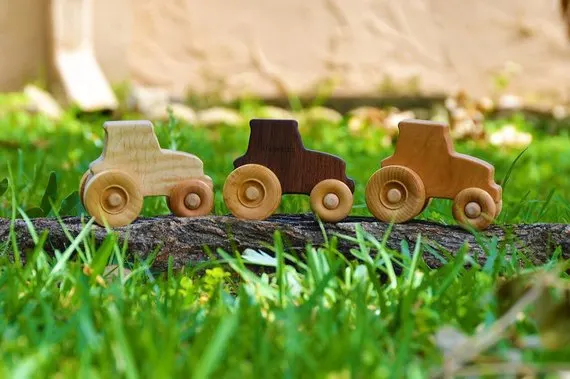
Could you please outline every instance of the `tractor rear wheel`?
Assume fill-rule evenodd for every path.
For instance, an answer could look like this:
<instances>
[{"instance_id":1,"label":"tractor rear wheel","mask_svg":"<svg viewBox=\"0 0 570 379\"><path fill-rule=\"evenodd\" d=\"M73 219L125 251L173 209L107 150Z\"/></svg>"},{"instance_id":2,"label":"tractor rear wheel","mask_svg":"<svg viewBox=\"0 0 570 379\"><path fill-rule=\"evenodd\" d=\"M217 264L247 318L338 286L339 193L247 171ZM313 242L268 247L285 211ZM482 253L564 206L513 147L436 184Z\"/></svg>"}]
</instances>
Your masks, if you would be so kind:
<instances>
[{"instance_id":1,"label":"tractor rear wheel","mask_svg":"<svg viewBox=\"0 0 570 379\"><path fill-rule=\"evenodd\" d=\"M214 193L210 186L204 181L197 179L188 179L177 184L172 190L167 202L169 208L174 215L178 217L193 217L206 215L210 213L214 206Z\"/></svg>"},{"instance_id":2,"label":"tractor rear wheel","mask_svg":"<svg viewBox=\"0 0 570 379\"><path fill-rule=\"evenodd\" d=\"M85 206L83 199L86 185L89 179L93 176L90 172L90 169L83 174L83 175L80 181L79 188L79 198L84 208Z\"/></svg>"},{"instance_id":3,"label":"tractor rear wheel","mask_svg":"<svg viewBox=\"0 0 570 379\"><path fill-rule=\"evenodd\" d=\"M503 200L501 199L497 204L496 202L496 206L495 219L498 218L501 213L503 204Z\"/></svg>"},{"instance_id":4,"label":"tractor rear wheel","mask_svg":"<svg viewBox=\"0 0 570 379\"><path fill-rule=\"evenodd\" d=\"M425 200L424 205L422 208L423 209L419 212L421 213L431 204L432 198L429 198Z\"/></svg>"},{"instance_id":5,"label":"tractor rear wheel","mask_svg":"<svg viewBox=\"0 0 570 379\"><path fill-rule=\"evenodd\" d=\"M123 171L114 169L101 172L95 175L87 182L83 197L83 202L88 213L95 218L96 223L100 225L105 225L105 221L110 227L118 227L127 225L134 221L139 215L142 209L143 203L143 196L136 181L129 175Z\"/></svg>"},{"instance_id":6,"label":"tractor rear wheel","mask_svg":"<svg viewBox=\"0 0 570 379\"><path fill-rule=\"evenodd\" d=\"M341 181L334 179L328 179L320 182L313 188L310 194L310 201L312 210L325 222L337 222L345 218L351 211L353 203L353 195L348 186Z\"/></svg>"},{"instance_id":7,"label":"tractor rear wheel","mask_svg":"<svg viewBox=\"0 0 570 379\"><path fill-rule=\"evenodd\" d=\"M258 220L263 220L273 214L281 202L282 190L280 182L276 175L269 169L265 166L254 164L246 164L232 171L226 179L223 189L223 198L226 205L234 216L241 219Z\"/></svg>"},{"instance_id":8,"label":"tractor rear wheel","mask_svg":"<svg viewBox=\"0 0 570 379\"><path fill-rule=\"evenodd\" d=\"M461 190L454 198L452 212L455 219L458 223L464 226L469 226L475 229L480 230L486 229L493 221L497 212L497 207L490 194L479 188L472 187Z\"/></svg>"},{"instance_id":9,"label":"tractor rear wheel","mask_svg":"<svg viewBox=\"0 0 570 379\"><path fill-rule=\"evenodd\" d=\"M425 189L422 180L415 172L404 166L393 165L382 168L375 172L370 178L366 186L365 195L367 206L371 213L378 219L385 222L401 223L409 220L418 215L424 208L426 204Z\"/></svg>"}]
</instances>

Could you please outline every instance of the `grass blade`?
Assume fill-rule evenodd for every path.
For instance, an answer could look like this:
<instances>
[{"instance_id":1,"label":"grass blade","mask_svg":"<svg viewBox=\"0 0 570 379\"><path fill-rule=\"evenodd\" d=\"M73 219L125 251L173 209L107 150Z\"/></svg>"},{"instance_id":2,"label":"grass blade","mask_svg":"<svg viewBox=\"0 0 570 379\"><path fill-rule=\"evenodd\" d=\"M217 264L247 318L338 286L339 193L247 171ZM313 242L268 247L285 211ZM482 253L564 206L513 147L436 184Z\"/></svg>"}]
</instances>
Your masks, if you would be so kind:
<instances>
[{"instance_id":1,"label":"grass blade","mask_svg":"<svg viewBox=\"0 0 570 379\"><path fill-rule=\"evenodd\" d=\"M233 313L230 316L223 318L205 352L199 362L200 363L193 375L192 378L197 379L203 379L210 378L212 373L220 363L229 345L229 341L236 330L238 325L239 317L238 313Z\"/></svg>"},{"instance_id":2,"label":"grass blade","mask_svg":"<svg viewBox=\"0 0 570 379\"><path fill-rule=\"evenodd\" d=\"M502 182L501 186L504 194L505 192L506 187L509 181L512 174L514 168L519 160L528 149L528 145L526 148L521 151L513 161L509 167Z\"/></svg>"},{"instance_id":3,"label":"grass blade","mask_svg":"<svg viewBox=\"0 0 570 379\"><path fill-rule=\"evenodd\" d=\"M52 203L56 201L57 195L57 180L55 172L51 172L49 178L48 183L41 201L41 206L40 206L43 211L45 216L48 216L51 211L52 207Z\"/></svg>"}]
</instances>

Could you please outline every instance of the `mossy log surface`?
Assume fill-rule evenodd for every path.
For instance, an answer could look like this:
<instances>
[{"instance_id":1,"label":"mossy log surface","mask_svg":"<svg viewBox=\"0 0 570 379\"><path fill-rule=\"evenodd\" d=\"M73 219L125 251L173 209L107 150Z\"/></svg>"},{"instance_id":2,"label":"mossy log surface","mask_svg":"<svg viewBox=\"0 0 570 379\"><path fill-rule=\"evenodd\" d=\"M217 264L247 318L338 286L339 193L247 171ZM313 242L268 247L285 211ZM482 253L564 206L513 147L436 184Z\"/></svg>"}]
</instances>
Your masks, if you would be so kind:
<instances>
[{"instance_id":1,"label":"mossy log surface","mask_svg":"<svg viewBox=\"0 0 570 379\"><path fill-rule=\"evenodd\" d=\"M245 248L260 249L267 252L266 244L272 244L274 231L280 230L286 248L303 251L309 243L315 246L322 245L325 241L321 227L312 214L295 215L275 215L264 221L239 220L231 216L210 216L195 218L179 218L172 216L140 218L127 227L113 229L118 235L121 242L127 238L128 253L144 258L158 250L158 254L152 268L161 271L167 268L169 256L173 257L174 269L212 259L205 251L206 245L214 254L219 247L230 253L236 249L242 252ZM455 254L464 244L468 244L468 253L483 265L487 256L485 245L490 243L491 237L495 236L500 246L506 246L508 256L516 249L524 253L532 261L538 264L548 261L556 248L561 247L562 258L570 258L570 224L533 224L495 225L481 233L482 242L478 241L475 235L457 226L445 225L423 221L411 221L406 223L394 225L387 239L387 247L398 250L402 242L406 240L412 250L419 234L427 248L423 249L425 262L432 268L440 267L445 263L431 251ZM55 250L64 251L71 243L70 235L74 239L82 230L87 220L76 217L64 217L61 224L57 219L39 218L31 220L38 235L45 230L49 232L44 249L52 254ZM335 235L354 237L357 224L381 241L390 226L371 217L349 217L341 222L321 224L329 238ZM17 242L23 261L27 253L34 248L34 241L24 221L20 219L13 223ZM0 218L0 242L10 244L10 220ZM107 235L107 229L92 224L89 235L99 245ZM350 248L358 246L353 242L339 237L337 246L347 257L351 257ZM372 249L371 254L377 253Z\"/></svg>"}]
</instances>

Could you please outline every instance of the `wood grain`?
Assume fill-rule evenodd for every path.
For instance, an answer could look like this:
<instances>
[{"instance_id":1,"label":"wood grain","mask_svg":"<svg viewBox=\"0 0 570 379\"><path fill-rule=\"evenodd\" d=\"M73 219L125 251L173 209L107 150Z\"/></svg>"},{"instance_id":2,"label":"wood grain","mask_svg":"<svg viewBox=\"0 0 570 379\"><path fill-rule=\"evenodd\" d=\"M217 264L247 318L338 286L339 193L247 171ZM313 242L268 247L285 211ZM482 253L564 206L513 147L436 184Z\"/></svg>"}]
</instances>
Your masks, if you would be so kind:
<instances>
[{"instance_id":1,"label":"wood grain","mask_svg":"<svg viewBox=\"0 0 570 379\"><path fill-rule=\"evenodd\" d=\"M406 120L399 123L399 134L394 154L381 162L381 167L392 165L399 165L408 167L417 173L423 182L427 198L442 198L453 199L463 189L473 187L480 188L488 192L497 204L501 199L502 191L500 186L494 181L495 168L490 164L475 157L455 152L448 125L424 120Z\"/></svg>"},{"instance_id":2,"label":"wood grain","mask_svg":"<svg viewBox=\"0 0 570 379\"><path fill-rule=\"evenodd\" d=\"M247 164L239 167L233 171L226 179L223 189L223 196L224 202L233 215L241 219L258 220L262 220L268 217L274 213L281 202L282 191L280 183L276 175L271 170L264 166L255 164Z\"/></svg>"},{"instance_id":3,"label":"wood grain","mask_svg":"<svg viewBox=\"0 0 570 379\"><path fill-rule=\"evenodd\" d=\"M128 174L122 170L111 169L98 173L88 180L85 188L83 204L91 216L95 218L100 225L107 223L110 227L115 227L127 225L136 219L139 215L143 206L143 197L141 193L139 183Z\"/></svg>"},{"instance_id":4,"label":"wood grain","mask_svg":"<svg viewBox=\"0 0 570 379\"><path fill-rule=\"evenodd\" d=\"M180 217L194 217L208 214L213 210L214 204L214 194L211 187L203 181L198 179L188 179L178 183L172 190L171 194L168 198L168 205L173 214Z\"/></svg>"},{"instance_id":5,"label":"wood grain","mask_svg":"<svg viewBox=\"0 0 570 379\"><path fill-rule=\"evenodd\" d=\"M162 271L167 270L169 257L173 258L173 266L177 269L186 265L209 261L209 256L204 252L207 245L214 253L218 247L230 252L235 248L240 252L247 248L260 249L270 254L264 243L272 244L274 230L280 230L286 247L290 252L304 253L307 242L320 247L324 242L322 231L312 214L297 215L276 215L264 221L247 221L225 216L209 216L193 218L179 218L172 216L140 218L128 226L115 229L121 243L127 238L130 261L134 256L144 259L157 250L159 254L153 264L153 270ZM401 243L406 242L412 249L421 232L423 246L423 258L429 266L435 268L443 266L446 262L429 251L440 252L447 251L454 255L465 243L468 247L468 253L480 264L486 263L490 238L496 236L499 248L505 249L506 259L512 259L515 248L535 264L542 264L548 261L556 248L560 246L562 259L570 259L570 224L528 224L492 226L481 233L482 246L472 234L459 227L421 221L412 221L394 225L392 231L387 240L387 247L400 250ZM324 227L327 236L340 235L354 236L356 225L381 240L389 226L371 217L350 217L339 223L325 223ZM47 252L53 254L54 250L64 251L71 243L58 221L54 219L37 218L31 221L38 234L47 229L49 233L45 247ZM34 249L34 243L24 220L15 220L14 227L18 246L22 254L21 258L25 261L25 253ZM73 238L81 232L85 221L77 217L63 217L63 225ZM0 218L0 243L10 244L10 220ZM350 252L350 248L358 248L353 242L340 239L337 248L350 259L355 259ZM98 246L108 234L104 228L94 225L90 234ZM371 253L374 257L378 252L372 248ZM6 248L5 252L11 252L12 248Z\"/></svg>"},{"instance_id":6,"label":"wood grain","mask_svg":"<svg viewBox=\"0 0 570 379\"><path fill-rule=\"evenodd\" d=\"M493 220L497 214L497 208L490 195L486 192L479 188L468 188L461 191L456 197L452 206L452 214L457 221L463 224L469 224L480 230L486 228Z\"/></svg>"},{"instance_id":7,"label":"wood grain","mask_svg":"<svg viewBox=\"0 0 570 379\"><path fill-rule=\"evenodd\" d=\"M170 210L178 216L191 217L210 213L214 205L213 180L204 174L202 161L194 155L189 153L161 149L152 122L144 120L134 121L109 121L104 124L105 138L102 155L91 163L88 170L83 176L80 182L79 191L82 203L100 226L107 223L112 227L128 225L140 214L144 197L149 196L166 196Z\"/></svg>"},{"instance_id":8,"label":"wood grain","mask_svg":"<svg viewBox=\"0 0 570 379\"><path fill-rule=\"evenodd\" d=\"M319 216L322 221L329 222L337 222L343 220L351 211L353 204L353 195L348 186L344 183L335 179L327 179L317 184L310 193L310 203L312 211Z\"/></svg>"},{"instance_id":9,"label":"wood grain","mask_svg":"<svg viewBox=\"0 0 570 379\"><path fill-rule=\"evenodd\" d=\"M407 167L394 165L380 169L372 175L367 184L365 191L365 197L368 209L375 217L382 221L399 223L407 221L417 216L426 207L426 202L425 189L421 180L415 172Z\"/></svg>"},{"instance_id":10,"label":"wood grain","mask_svg":"<svg viewBox=\"0 0 570 379\"><path fill-rule=\"evenodd\" d=\"M247 152L233 162L235 169L246 164L257 164L265 166L272 170L277 176L281 184L283 194L310 194L311 190L320 182L327 179L337 179L346 184L353 193L355 186L354 181L346 176L346 164L341 158L322 152L309 150L304 147L298 128L297 120L259 119L252 119L250 123L251 132Z\"/></svg>"},{"instance_id":11,"label":"wood grain","mask_svg":"<svg viewBox=\"0 0 570 379\"><path fill-rule=\"evenodd\" d=\"M173 151L161 148L154 131L154 126L150 121L142 120L134 121L109 121L104 123L105 137L105 142L102 155L90 164L90 170L93 175L105 170L116 169L126 171L140 183L143 196L169 196L172 190L179 182L189 179L199 179L204 181L213 189L213 183L209 176L204 175L203 162L195 155L185 152Z\"/></svg>"},{"instance_id":12,"label":"wood grain","mask_svg":"<svg viewBox=\"0 0 570 379\"><path fill-rule=\"evenodd\" d=\"M441 198L450 199L454 201L453 212L454 217L462 226L482 230L488 227L499 214L502 207L502 189L494 180L494 166L473 156L457 153L454 149L448 125L429 121L411 119L399 122L399 134L394 154L381 162L381 168L372 175L366 187L366 203L372 214L382 221L404 222L418 215L423 209L422 204L432 198Z\"/></svg>"}]
</instances>

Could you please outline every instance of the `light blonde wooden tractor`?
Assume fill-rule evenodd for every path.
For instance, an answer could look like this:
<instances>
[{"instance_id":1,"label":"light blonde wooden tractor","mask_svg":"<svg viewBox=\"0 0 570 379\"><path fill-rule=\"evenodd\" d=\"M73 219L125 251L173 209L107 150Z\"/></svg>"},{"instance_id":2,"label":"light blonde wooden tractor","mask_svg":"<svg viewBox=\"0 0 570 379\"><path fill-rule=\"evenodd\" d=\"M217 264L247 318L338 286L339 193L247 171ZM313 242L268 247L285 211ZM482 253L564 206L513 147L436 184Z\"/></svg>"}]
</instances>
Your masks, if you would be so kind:
<instances>
[{"instance_id":1,"label":"light blonde wooden tractor","mask_svg":"<svg viewBox=\"0 0 570 379\"><path fill-rule=\"evenodd\" d=\"M381 161L381 168L372 175L366 187L365 197L368 208L374 216L382 221L400 223L414 218L426 208L432 198L444 198L453 200L452 214L459 224L472 227L479 230L487 228L500 213L502 206L502 189L494 180L494 167L488 163L474 157L455 152L447 125L423 120L404 120L399 125L399 135L394 155Z\"/></svg>"},{"instance_id":2,"label":"light blonde wooden tractor","mask_svg":"<svg viewBox=\"0 0 570 379\"><path fill-rule=\"evenodd\" d=\"M205 215L212 211L214 204L213 180L203 173L203 162L193 154L162 149L154 132L154 125L149 121L111 121L104 124L105 142L102 155L90 164L89 169L83 176L80 185L80 197L87 211L99 225L107 224L111 227L124 226L134 221L139 215L142 209L144 196L166 196L169 209L178 217L189 217Z\"/></svg>"}]
</instances>

